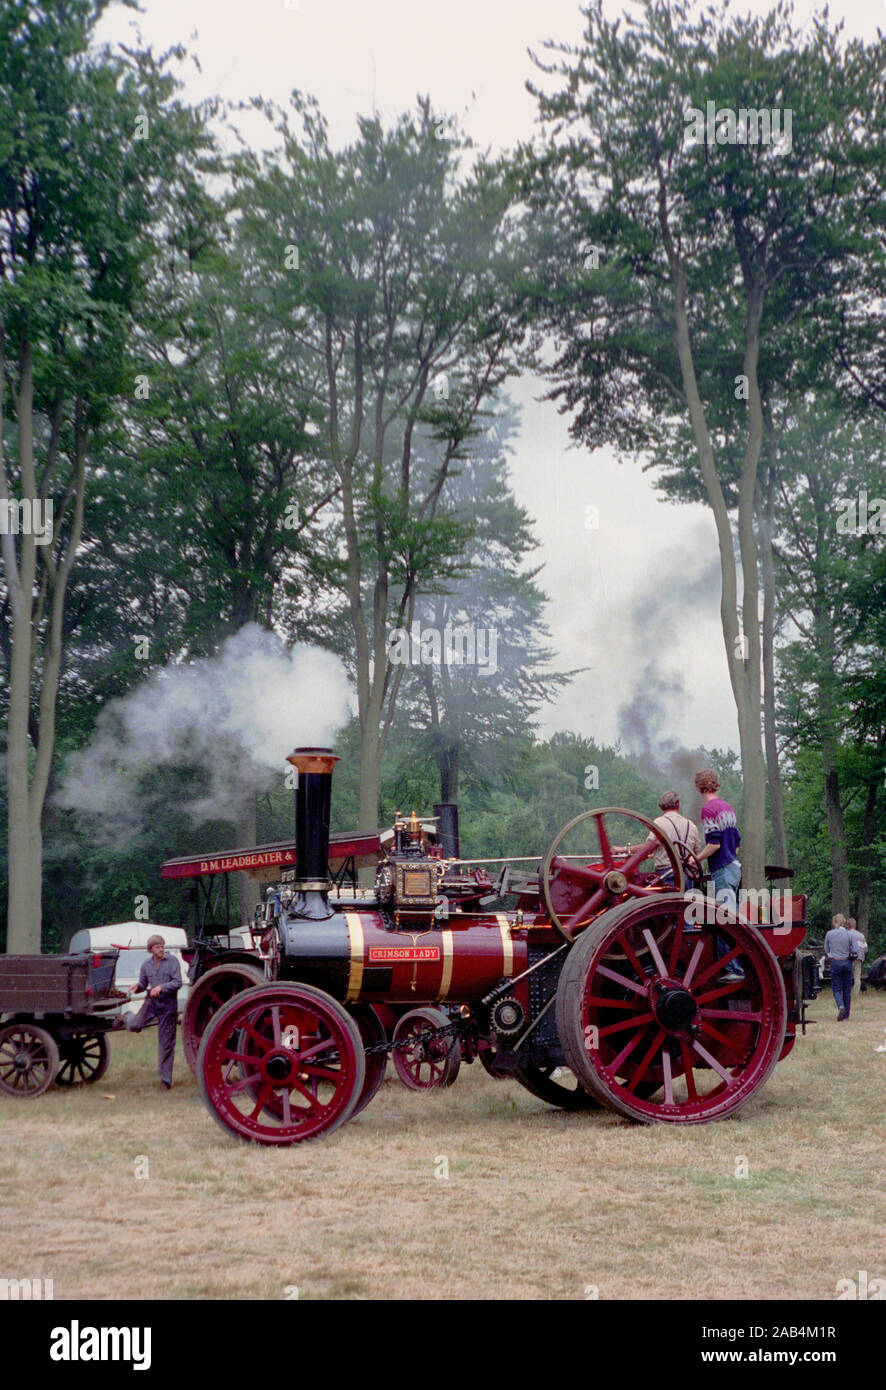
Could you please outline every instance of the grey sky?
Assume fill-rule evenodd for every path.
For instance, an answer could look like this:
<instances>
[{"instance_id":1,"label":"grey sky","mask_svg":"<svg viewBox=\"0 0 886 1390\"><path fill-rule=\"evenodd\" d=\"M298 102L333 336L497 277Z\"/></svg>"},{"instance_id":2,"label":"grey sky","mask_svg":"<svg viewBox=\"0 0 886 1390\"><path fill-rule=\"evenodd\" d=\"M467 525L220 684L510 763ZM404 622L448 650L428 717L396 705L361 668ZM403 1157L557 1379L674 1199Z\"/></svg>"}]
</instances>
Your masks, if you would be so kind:
<instances>
[{"instance_id":1,"label":"grey sky","mask_svg":"<svg viewBox=\"0 0 886 1390\"><path fill-rule=\"evenodd\" d=\"M536 521L543 584L550 597L548 620L562 668L589 667L542 715L542 732L565 727L610 742L619 734L619 711L652 659L657 679L668 690L665 725L676 742L738 747L737 730L719 622L719 580L710 573L717 546L713 522L704 506L678 507L659 501L637 461L618 462L609 451L589 452L568 447L567 423L552 405L537 403L543 387L528 378L510 389L523 408L523 432L510 468L514 492ZM198 57L201 71L188 68L187 91L192 100L216 94L232 102L258 94L284 104L294 86L317 95L336 144L354 138L356 114L376 110L387 120L413 105L417 93L428 93L438 110L456 113L478 144L500 149L532 134L536 106L523 85L533 71L526 49L540 50L545 37L576 42L583 26L577 0L440 0L372 0L143 0L139 26L145 39L159 49L182 42ZM886 5L875 0L837 0L829 6L832 23L845 19L847 33L871 38L886 19ZM676 628L667 612L662 632L637 608L645 593L652 610L672 591L680 593L683 617ZM120 7L105 17L99 34L106 39L126 38L135 16ZM244 118L240 128L255 142L266 139L264 121ZM768 0L745 0L740 9L762 13L772 8ZM599 508L599 529L586 529L586 509ZM686 599L686 580L694 574L706 580ZM802 23L816 6L800 1L795 14ZM610 0L606 8L613 15L625 7Z\"/></svg>"}]
</instances>

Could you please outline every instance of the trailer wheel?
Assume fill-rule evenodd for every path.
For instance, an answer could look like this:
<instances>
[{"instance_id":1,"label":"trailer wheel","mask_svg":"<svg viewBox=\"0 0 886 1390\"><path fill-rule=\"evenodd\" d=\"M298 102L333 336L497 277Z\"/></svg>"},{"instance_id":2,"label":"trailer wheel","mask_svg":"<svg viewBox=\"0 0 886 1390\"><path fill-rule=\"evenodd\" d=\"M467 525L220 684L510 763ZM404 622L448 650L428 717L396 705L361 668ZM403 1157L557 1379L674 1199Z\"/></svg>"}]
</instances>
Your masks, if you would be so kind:
<instances>
[{"instance_id":1,"label":"trailer wheel","mask_svg":"<svg viewBox=\"0 0 886 1390\"><path fill-rule=\"evenodd\" d=\"M34 1098L44 1093L54 1082L59 1066L59 1049L53 1037L45 1030L30 1022L19 1021L0 1028L0 1092L18 1098Z\"/></svg>"},{"instance_id":2,"label":"trailer wheel","mask_svg":"<svg viewBox=\"0 0 886 1390\"><path fill-rule=\"evenodd\" d=\"M94 1034L78 1034L62 1040L59 1045L60 1063L55 1082L61 1086L69 1086L94 1083L103 1076L109 1063L109 1046L104 1033Z\"/></svg>"}]
</instances>

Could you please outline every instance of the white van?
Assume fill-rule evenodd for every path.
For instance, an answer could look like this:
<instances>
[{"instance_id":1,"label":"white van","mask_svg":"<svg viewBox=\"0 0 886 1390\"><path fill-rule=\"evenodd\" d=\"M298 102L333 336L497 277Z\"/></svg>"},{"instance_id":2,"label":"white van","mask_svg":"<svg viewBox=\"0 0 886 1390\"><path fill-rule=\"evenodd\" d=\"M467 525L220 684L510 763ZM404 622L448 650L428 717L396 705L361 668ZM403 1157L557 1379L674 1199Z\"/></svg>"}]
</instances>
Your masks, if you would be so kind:
<instances>
[{"instance_id":1,"label":"white van","mask_svg":"<svg viewBox=\"0 0 886 1390\"><path fill-rule=\"evenodd\" d=\"M68 947L70 953L115 947L120 950L114 981L115 988L126 990L137 983L142 963L148 958L147 939L154 934L164 937L167 953L176 957L180 966L183 984L177 995L179 1015L183 1011L189 994L188 963L181 953L188 945L187 933L181 928L138 921L127 922L80 930L74 933ZM139 997L122 1005L123 1013L136 1013L142 1006L145 998Z\"/></svg>"}]
</instances>

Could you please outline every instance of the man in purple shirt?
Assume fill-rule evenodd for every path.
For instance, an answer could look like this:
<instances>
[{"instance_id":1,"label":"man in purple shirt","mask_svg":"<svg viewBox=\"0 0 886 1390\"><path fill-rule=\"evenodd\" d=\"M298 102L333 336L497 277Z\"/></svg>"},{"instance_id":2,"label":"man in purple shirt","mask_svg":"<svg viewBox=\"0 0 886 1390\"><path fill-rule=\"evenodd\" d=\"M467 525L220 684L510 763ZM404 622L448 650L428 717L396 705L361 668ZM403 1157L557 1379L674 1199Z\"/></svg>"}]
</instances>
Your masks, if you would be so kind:
<instances>
[{"instance_id":1,"label":"man in purple shirt","mask_svg":"<svg viewBox=\"0 0 886 1390\"><path fill-rule=\"evenodd\" d=\"M734 912L738 911L737 891L741 881L741 865L736 854L741 840L734 808L718 795L719 781L717 773L712 769L706 769L697 773L694 780L703 802L700 819L700 829L706 840L706 846L696 856L700 862L711 860L709 867L717 901L722 902ZM723 975L741 978L745 973L735 960L724 966ZM718 940L718 955L726 954Z\"/></svg>"}]
</instances>

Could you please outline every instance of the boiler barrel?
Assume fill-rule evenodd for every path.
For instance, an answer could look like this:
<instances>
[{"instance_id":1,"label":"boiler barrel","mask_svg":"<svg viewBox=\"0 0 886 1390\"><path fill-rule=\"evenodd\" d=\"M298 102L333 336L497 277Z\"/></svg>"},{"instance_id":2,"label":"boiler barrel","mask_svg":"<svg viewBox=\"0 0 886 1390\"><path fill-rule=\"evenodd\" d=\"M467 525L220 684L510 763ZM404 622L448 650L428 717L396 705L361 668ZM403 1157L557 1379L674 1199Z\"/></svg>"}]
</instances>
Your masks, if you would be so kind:
<instances>
[{"instance_id":1,"label":"boiler barrel","mask_svg":"<svg viewBox=\"0 0 886 1390\"><path fill-rule=\"evenodd\" d=\"M449 917L449 921L429 929L417 923L410 929L388 930L380 914L373 911L346 911L322 923L292 917L283 922L284 947L278 976L317 985L343 1002L425 1003L450 1001L459 1003L479 1000L503 978L510 978L526 970L528 962L525 936L512 936L510 920L505 913Z\"/></svg>"}]
</instances>

